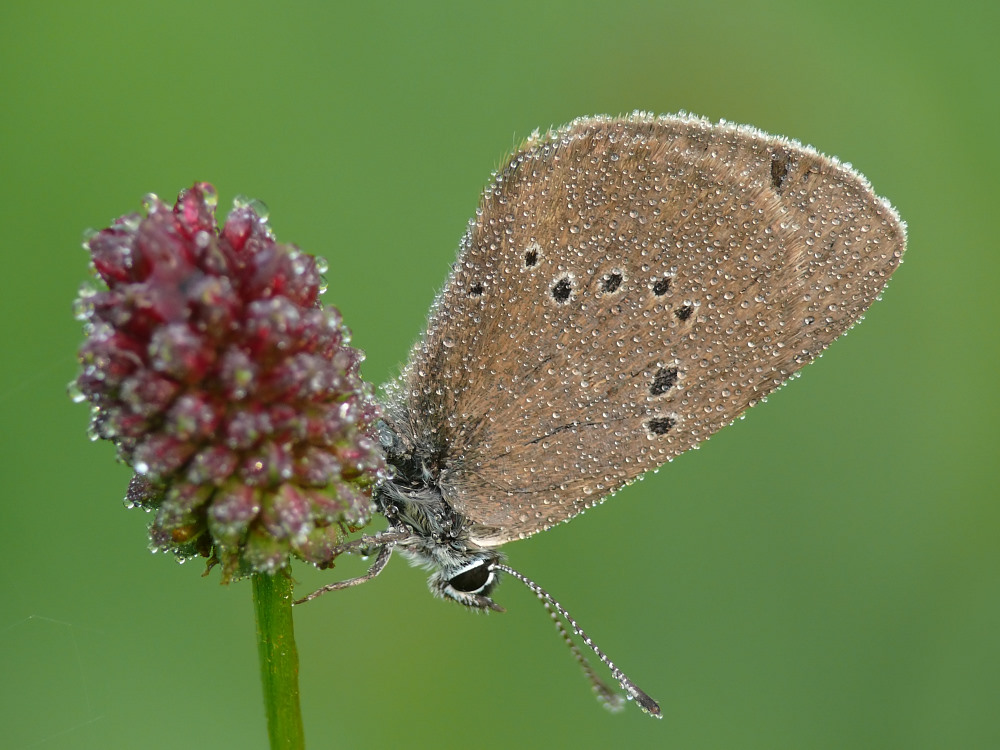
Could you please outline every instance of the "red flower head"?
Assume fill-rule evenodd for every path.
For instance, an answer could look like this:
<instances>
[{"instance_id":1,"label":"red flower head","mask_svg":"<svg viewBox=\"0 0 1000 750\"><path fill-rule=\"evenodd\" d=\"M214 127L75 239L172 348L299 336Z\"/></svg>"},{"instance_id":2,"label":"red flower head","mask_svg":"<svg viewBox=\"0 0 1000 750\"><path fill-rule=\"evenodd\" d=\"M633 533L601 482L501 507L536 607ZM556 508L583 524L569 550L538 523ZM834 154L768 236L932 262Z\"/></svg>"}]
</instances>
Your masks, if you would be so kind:
<instances>
[{"instance_id":1,"label":"red flower head","mask_svg":"<svg viewBox=\"0 0 1000 750\"><path fill-rule=\"evenodd\" d=\"M320 565L330 562L329 550L339 542L343 524L362 524L369 514L371 487L386 471L372 432L379 410L358 370L364 353L348 345L351 337L336 308L321 305L323 262L289 245L277 243L262 216L249 203L237 202L220 231L215 222L216 193L204 182L181 193L172 209L153 196L147 202L147 215L126 215L88 241L92 264L107 290L83 289L77 306L88 337L80 349L81 372L74 384L78 394L92 403L91 435L115 442L121 459L136 470L126 500L131 505L157 511L149 532L155 549L169 550L184 558L199 554L221 561L226 579L250 571L273 571L286 564L290 554Z\"/></svg>"}]
</instances>

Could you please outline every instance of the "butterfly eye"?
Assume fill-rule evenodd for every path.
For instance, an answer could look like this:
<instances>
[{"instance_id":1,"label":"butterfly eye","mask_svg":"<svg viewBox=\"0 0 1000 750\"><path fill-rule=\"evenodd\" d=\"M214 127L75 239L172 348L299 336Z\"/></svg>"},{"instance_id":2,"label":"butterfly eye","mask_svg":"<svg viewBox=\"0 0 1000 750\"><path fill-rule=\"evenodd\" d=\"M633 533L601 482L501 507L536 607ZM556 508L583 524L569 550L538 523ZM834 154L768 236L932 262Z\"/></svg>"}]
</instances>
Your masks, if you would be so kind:
<instances>
[{"instance_id":1,"label":"butterfly eye","mask_svg":"<svg viewBox=\"0 0 1000 750\"><path fill-rule=\"evenodd\" d=\"M463 571L449 580L449 585L456 591L463 593L478 593L482 591L492 582L493 574L489 564L485 561L476 563L475 565Z\"/></svg>"}]
</instances>

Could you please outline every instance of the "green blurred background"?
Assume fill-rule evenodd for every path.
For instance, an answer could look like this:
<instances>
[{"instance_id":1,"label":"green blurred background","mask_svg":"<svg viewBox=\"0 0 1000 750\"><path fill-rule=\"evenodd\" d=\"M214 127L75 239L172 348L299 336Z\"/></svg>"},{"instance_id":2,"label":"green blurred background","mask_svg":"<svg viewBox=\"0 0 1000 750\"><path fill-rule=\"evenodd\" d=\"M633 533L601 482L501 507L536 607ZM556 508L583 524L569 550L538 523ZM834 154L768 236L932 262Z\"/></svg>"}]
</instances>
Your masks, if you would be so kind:
<instances>
[{"instance_id":1,"label":"green blurred background","mask_svg":"<svg viewBox=\"0 0 1000 750\"><path fill-rule=\"evenodd\" d=\"M266 201L277 236L330 260L328 303L341 307L375 383L394 376L417 335L491 170L528 133L584 114L686 110L795 137L857 165L910 223L907 260L864 324L746 420L569 525L505 548L513 564L557 595L605 650L664 707L665 721L602 711L530 591L509 582L498 591L505 615L476 616L427 595L424 574L396 560L377 582L319 600L296 613L306 728L311 747L406 747L1000 748L1000 563L998 491L998 158L996 131L1000 118L996 3L844 3L366 3L336 8L321 2L10 4L0 25L0 225L4 229L0 394L2 509L0 745L11 748L265 747L249 584L226 586L146 550L144 514L121 507L129 471L114 462L112 446L87 442L87 410L66 398L81 334L70 305L88 272L81 233L135 209L149 190L169 199L197 179L215 183L224 208L239 192ZM352 560L331 575L296 567L301 592L360 569Z\"/></svg>"}]
</instances>

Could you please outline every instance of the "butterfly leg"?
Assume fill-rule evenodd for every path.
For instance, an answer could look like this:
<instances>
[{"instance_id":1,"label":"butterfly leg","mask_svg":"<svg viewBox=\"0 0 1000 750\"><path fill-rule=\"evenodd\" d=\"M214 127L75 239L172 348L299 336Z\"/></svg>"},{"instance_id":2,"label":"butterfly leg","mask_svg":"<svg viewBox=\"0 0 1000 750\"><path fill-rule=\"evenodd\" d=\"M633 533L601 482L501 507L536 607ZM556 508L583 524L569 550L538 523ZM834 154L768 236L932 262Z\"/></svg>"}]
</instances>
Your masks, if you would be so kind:
<instances>
[{"instance_id":1,"label":"butterfly leg","mask_svg":"<svg viewBox=\"0 0 1000 750\"><path fill-rule=\"evenodd\" d=\"M329 584L298 600L294 601L295 606L311 600L325 593L358 585L373 579L381 573L390 558L392 551L392 544L385 544L379 548L379 552L373 564L365 574L354 578L336 582Z\"/></svg>"}]
</instances>

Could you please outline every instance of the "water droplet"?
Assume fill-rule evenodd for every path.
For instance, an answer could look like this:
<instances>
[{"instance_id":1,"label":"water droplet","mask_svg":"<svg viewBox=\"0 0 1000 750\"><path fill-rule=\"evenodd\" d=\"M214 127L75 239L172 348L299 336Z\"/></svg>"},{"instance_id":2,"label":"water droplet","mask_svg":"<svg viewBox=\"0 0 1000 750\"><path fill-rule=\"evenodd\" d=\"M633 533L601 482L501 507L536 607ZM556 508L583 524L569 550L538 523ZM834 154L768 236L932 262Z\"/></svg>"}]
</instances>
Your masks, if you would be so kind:
<instances>
[{"instance_id":1,"label":"water droplet","mask_svg":"<svg viewBox=\"0 0 1000 750\"><path fill-rule=\"evenodd\" d=\"M87 398L86 394L80 389L78 382L74 380L68 384L67 389L69 396L74 403L80 403L86 400Z\"/></svg>"},{"instance_id":2,"label":"water droplet","mask_svg":"<svg viewBox=\"0 0 1000 750\"><path fill-rule=\"evenodd\" d=\"M235 209L244 208L250 208L262 221L267 222L269 215L269 207L262 201L255 198L251 198L241 194L236 196L233 201L233 205Z\"/></svg>"}]
</instances>

